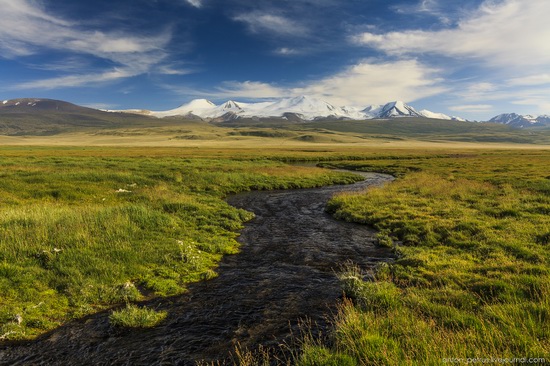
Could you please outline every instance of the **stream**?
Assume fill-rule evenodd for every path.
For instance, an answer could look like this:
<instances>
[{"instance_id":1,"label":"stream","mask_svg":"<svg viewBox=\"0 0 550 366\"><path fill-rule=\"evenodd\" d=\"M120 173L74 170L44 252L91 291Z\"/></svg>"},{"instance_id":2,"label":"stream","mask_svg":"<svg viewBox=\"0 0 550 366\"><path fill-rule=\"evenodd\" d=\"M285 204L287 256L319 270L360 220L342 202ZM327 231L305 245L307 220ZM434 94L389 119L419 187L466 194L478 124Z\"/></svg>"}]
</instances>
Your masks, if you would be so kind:
<instances>
[{"instance_id":1,"label":"stream","mask_svg":"<svg viewBox=\"0 0 550 366\"><path fill-rule=\"evenodd\" d=\"M169 312L167 319L154 329L124 330L112 328L108 321L109 312L103 312L70 322L32 341L0 345L0 365L194 365L201 360L232 364L231 356L237 345L244 349L255 349L260 345L266 350L272 349L276 357L288 359L305 320L312 326L308 329L314 337L321 337L330 331L329 317L342 295L335 273L341 264L351 260L364 269L372 268L378 262L391 260L392 255L389 249L374 246L375 231L367 226L337 221L325 212L326 203L334 193L345 191L357 191L391 181L391 176L375 173L360 173L365 177L364 181L350 185L297 190L250 192L232 196L227 200L231 205L254 212L256 217L246 224L240 235L241 253L224 257L217 270L219 278L190 285L188 293L170 298L156 299L146 302L148 306Z\"/></svg>"}]
</instances>

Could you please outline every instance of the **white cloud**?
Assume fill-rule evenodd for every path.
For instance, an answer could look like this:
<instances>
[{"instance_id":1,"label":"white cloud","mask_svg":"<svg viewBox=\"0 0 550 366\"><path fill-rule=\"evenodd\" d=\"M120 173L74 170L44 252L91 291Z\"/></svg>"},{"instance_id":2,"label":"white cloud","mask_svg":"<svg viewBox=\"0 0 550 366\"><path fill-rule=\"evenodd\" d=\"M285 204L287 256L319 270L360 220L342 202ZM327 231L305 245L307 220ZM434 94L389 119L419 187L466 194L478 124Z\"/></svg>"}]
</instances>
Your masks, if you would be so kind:
<instances>
[{"instance_id":1,"label":"white cloud","mask_svg":"<svg viewBox=\"0 0 550 366\"><path fill-rule=\"evenodd\" d=\"M308 94L336 105L347 105L363 107L367 105L385 103L392 100L403 100L409 102L440 93L444 91L436 74L437 70L423 66L415 60L380 63L376 63L371 60L366 60L343 71L319 80L310 81L299 85L279 86L267 83L254 81L236 82L226 82L209 92L186 89L180 91L185 94L200 95L212 98L231 98L270 99Z\"/></svg>"},{"instance_id":2,"label":"white cloud","mask_svg":"<svg viewBox=\"0 0 550 366\"><path fill-rule=\"evenodd\" d=\"M85 85L85 80L96 82L115 80L149 72L153 66L160 64L167 56L163 49L168 43L171 37L170 33L165 31L153 36L142 36L114 31L109 32L82 29L77 24L50 14L37 2L30 0L0 0L0 57L15 58L41 53L47 50L55 50L83 55L89 55L115 63L119 67L114 70L105 70L94 73L85 73L81 75L72 75L19 84L15 88L36 88L41 87L50 88L65 86ZM76 65L71 61L69 71Z\"/></svg>"},{"instance_id":3,"label":"white cloud","mask_svg":"<svg viewBox=\"0 0 550 366\"><path fill-rule=\"evenodd\" d=\"M174 65L162 65L154 69L154 72L164 75L187 75L195 72L194 70L182 68L175 67Z\"/></svg>"},{"instance_id":4,"label":"white cloud","mask_svg":"<svg viewBox=\"0 0 550 366\"><path fill-rule=\"evenodd\" d=\"M486 1L468 18L464 19L458 23L457 27L443 30L433 31L414 30L377 34L366 32L354 37L355 41L361 44L378 49L392 55L420 54L429 53L447 56L476 59L480 59L489 65L520 67L549 65L550 59L550 42L543 41L550 38L550 24L547 19L550 12L550 2L546 0L505 0L503 1Z\"/></svg>"},{"instance_id":5,"label":"white cloud","mask_svg":"<svg viewBox=\"0 0 550 366\"><path fill-rule=\"evenodd\" d=\"M235 98L239 97L242 98L263 99L278 98L288 96L289 90L284 88L278 87L267 83L251 81L246 81L244 82L224 82L220 87L216 88L218 90L213 93L215 96L228 98Z\"/></svg>"},{"instance_id":6,"label":"white cloud","mask_svg":"<svg viewBox=\"0 0 550 366\"><path fill-rule=\"evenodd\" d=\"M307 94L319 96L335 104L343 105L348 104L360 106L367 104L376 104L383 103L393 100L402 100L408 102L441 93L446 90L441 84L441 79L437 77L438 70L423 65L415 60L406 60L391 62L378 63L367 60L332 76L313 82L302 88L295 89L295 94Z\"/></svg>"},{"instance_id":7,"label":"white cloud","mask_svg":"<svg viewBox=\"0 0 550 366\"><path fill-rule=\"evenodd\" d=\"M550 74L545 73L543 74L539 74L520 77L512 78L507 80L507 84L513 86L530 86L539 85L550 84Z\"/></svg>"},{"instance_id":8,"label":"white cloud","mask_svg":"<svg viewBox=\"0 0 550 366\"><path fill-rule=\"evenodd\" d=\"M487 104L473 104L469 105L464 105L452 106L448 108L450 110L459 112L476 113L483 113L490 112L494 110L494 106Z\"/></svg>"},{"instance_id":9,"label":"white cloud","mask_svg":"<svg viewBox=\"0 0 550 366\"><path fill-rule=\"evenodd\" d=\"M534 94L527 95L523 98L514 100L510 103L517 105L526 106L530 106L529 113L534 114L550 114L550 101L548 97L550 90L545 90L538 94L532 93Z\"/></svg>"},{"instance_id":10,"label":"white cloud","mask_svg":"<svg viewBox=\"0 0 550 366\"><path fill-rule=\"evenodd\" d=\"M484 100L491 100L504 99L508 97L508 94L503 91L502 86L491 82L474 82L470 83L457 83L455 86L455 95L460 97L464 103L464 100L468 102Z\"/></svg>"},{"instance_id":11,"label":"white cloud","mask_svg":"<svg viewBox=\"0 0 550 366\"><path fill-rule=\"evenodd\" d=\"M279 35L290 35L300 37L306 36L309 32L306 27L282 16L257 11L245 13L234 17L233 20L245 23L247 25L251 32L257 33L262 32L266 32Z\"/></svg>"},{"instance_id":12,"label":"white cloud","mask_svg":"<svg viewBox=\"0 0 550 366\"><path fill-rule=\"evenodd\" d=\"M448 15L443 12L441 8L440 0L420 0L420 2L416 4L400 4L393 7L397 13L406 14L417 13L430 15L438 18L441 23L447 25L451 24L452 22Z\"/></svg>"},{"instance_id":13,"label":"white cloud","mask_svg":"<svg viewBox=\"0 0 550 366\"><path fill-rule=\"evenodd\" d=\"M202 0L185 0L186 2L192 6L197 8L201 8L203 4L202 5Z\"/></svg>"},{"instance_id":14,"label":"white cloud","mask_svg":"<svg viewBox=\"0 0 550 366\"><path fill-rule=\"evenodd\" d=\"M276 50L275 49L275 53L282 56L288 56L299 55L301 52L297 50L292 48L283 47Z\"/></svg>"},{"instance_id":15,"label":"white cloud","mask_svg":"<svg viewBox=\"0 0 550 366\"><path fill-rule=\"evenodd\" d=\"M136 72L129 69L114 69L105 72L76 75L71 75L44 79L17 84L13 86L13 89L19 90L32 89L41 89L48 90L65 87L74 87L86 85L100 84L107 82L114 81L138 75L142 72Z\"/></svg>"},{"instance_id":16,"label":"white cloud","mask_svg":"<svg viewBox=\"0 0 550 366\"><path fill-rule=\"evenodd\" d=\"M541 113L548 113L550 109L548 98L550 51L550 24L547 19L550 12L550 2L546 0L486 0L474 11L461 11L461 19L453 25L441 30L421 30L417 29L388 32L370 30L359 34L352 38L357 44L373 48L395 58L408 58L415 56L427 64L437 64L443 76L469 74L470 80L465 81L447 81L446 85L452 87L447 96L456 106L448 109L461 112L487 113L497 109L508 108L514 105L532 106ZM437 2L428 0L420 3L416 9L421 12L424 5L426 12L437 10Z\"/></svg>"}]
</instances>

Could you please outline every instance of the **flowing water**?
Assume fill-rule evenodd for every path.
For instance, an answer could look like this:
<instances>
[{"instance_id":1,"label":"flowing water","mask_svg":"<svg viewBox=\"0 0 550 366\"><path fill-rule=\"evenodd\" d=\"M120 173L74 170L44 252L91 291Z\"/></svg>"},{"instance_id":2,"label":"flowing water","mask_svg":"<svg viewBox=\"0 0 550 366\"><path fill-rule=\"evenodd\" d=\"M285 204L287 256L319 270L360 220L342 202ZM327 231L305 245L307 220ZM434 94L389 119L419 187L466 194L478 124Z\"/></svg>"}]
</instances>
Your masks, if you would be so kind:
<instances>
[{"instance_id":1,"label":"flowing water","mask_svg":"<svg viewBox=\"0 0 550 366\"><path fill-rule=\"evenodd\" d=\"M240 255L225 256L218 269L219 278L191 285L187 293L173 298L152 300L146 305L169 312L167 320L154 329L136 330L115 329L109 325L107 312L92 315L69 323L31 342L13 343L0 346L0 364L13 365L195 365L198 360L232 362L230 357L237 344L246 349L254 349L261 344L266 349L272 348L279 357L288 357L303 320L309 319L313 336L326 334L330 325L327 318L342 295L335 273L341 264L351 260L364 269L372 268L377 262L391 260L391 251L374 246L374 231L366 226L337 221L325 212L325 204L335 192L360 190L390 181L392 176L364 172L365 181L351 185L299 190L254 192L236 195L227 199L230 204L254 212L256 216L242 231L239 240L242 244Z\"/></svg>"}]
</instances>

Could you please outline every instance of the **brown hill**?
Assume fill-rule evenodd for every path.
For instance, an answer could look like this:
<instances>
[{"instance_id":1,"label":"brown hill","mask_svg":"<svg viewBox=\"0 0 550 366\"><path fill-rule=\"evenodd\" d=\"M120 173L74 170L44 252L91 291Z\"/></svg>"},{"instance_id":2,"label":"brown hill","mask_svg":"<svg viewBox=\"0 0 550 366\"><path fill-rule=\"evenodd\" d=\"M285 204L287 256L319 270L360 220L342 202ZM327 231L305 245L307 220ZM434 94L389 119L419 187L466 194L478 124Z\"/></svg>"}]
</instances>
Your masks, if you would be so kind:
<instances>
[{"instance_id":1,"label":"brown hill","mask_svg":"<svg viewBox=\"0 0 550 366\"><path fill-rule=\"evenodd\" d=\"M56 100L40 98L24 98L0 101L0 134L7 135L51 135L75 130L154 126L160 124L158 119L140 115L121 113L113 113L80 106L67 102Z\"/></svg>"}]
</instances>

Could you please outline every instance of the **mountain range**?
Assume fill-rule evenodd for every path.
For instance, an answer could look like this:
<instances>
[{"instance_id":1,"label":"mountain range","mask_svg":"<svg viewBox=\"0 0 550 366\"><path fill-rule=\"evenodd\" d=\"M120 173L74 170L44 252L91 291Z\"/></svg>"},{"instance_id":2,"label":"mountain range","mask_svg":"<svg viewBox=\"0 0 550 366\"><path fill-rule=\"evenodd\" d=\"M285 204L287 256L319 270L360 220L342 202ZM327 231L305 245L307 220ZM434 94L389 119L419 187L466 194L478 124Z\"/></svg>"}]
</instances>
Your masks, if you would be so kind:
<instances>
[{"instance_id":1,"label":"mountain range","mask_svg":"<svg viewBox=\"0 0 550 366\"><path fill-rule=\"evenodd\" d=\"M383 105L372 105L362 109L348 106L339 107L317 98L306 96L299 96L290 98L284 98L271 102L247 103L230 101L217 105L207 99L195 99L174 109L163 111L133 110L115 111L111 112L121 112L142 114L161 118L166 117L181 116L221 121L226 121L241 118L278 118L307 121L333 119L357 120L405 117L419 117L448 120L466 121L461 118L433 112L426 110L417 111L412 107L401 101L390 102Z\"/></svg>"},{"instance_id":2,"label":"mountain range","mask_svg":"<svg viewBox=\"0 0 550 366\"><path fill-rule=\"evenodd\" d=\"M550 116L548 115L532 116L534 115L522 115L514 113L507 113L505 114L501 114L490 119L489 122L499 123L508 125L512 127L518 128L533 127L539 126L550 125Z\"/></svg>"},{"instance_id":3,"label":"mountain range","mask_svg":"<svg viewBox=\"0 0 550 366\"><path fill-rule=\"evenodd\" d=\"M138 109L124 110L101 110L84 107L62 101L40 98L25 98L0 101L0 123L12 133L17 133L29 119L41 119L41 127L46 131L46 125L58 125L60 120L67 121L66 125L81 126L96 126L145 124L143 117L153 117L157 120L167 117L183 117L189 119L198 119L216 122L223 122L241 119L253 119L276 118L295 122L308 121L355 120L387 119L411 117L441 120L466 121L462 118L425 110L418 111L414 108L401 101L395 101L380 105L372 105L362 108L344 106L338 107L319 99L307 96L284 98L275 101L254 103L244 103L231 100L218 105L206 99L195 99L174 109L163 111L154 111ZM493 117L488 122L502 124L515 128L523 128L543 126L550 126L550 115L535 116L507 113Z\"/></svg>"}]
</instances>

